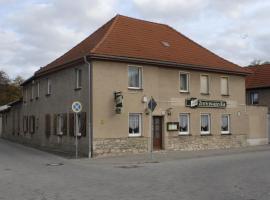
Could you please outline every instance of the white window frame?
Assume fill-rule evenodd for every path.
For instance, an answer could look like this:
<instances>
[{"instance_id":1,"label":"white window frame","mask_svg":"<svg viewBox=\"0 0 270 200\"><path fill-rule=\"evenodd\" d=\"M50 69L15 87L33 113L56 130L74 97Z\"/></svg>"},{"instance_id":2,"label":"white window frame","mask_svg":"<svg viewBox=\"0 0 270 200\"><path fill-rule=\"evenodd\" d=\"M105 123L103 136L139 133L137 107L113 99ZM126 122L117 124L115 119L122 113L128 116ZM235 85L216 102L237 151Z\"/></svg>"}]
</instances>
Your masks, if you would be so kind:
<instances>
[{"instance_id":1,"label":"white window frame","mask_svg":"<svg viewBox=\"0 0 270 200\"><path fill-rule=\"evenodd\" d=\"M257 92L250 92L250 100L252 105L258 105L259 103L259 93ZM257 103L254 103L254 99L253 95L256 94L258 95L258 99Z\"/></svg>"},{"instance_id":2,"label":"white window frame","mask_svg":"<svg viewBox=\"0 0 270 200\"><path fill-rule=\"evenodd\" d=\"M128 113L128 133L129 137L138 137L142 136L142 113ZM129 131L129 121L130 115L138 115L139 117L139 133L134 134L130 134Z\"/></svg>"},{"instance_id":3,"label":"white window frame","mask_svg":"<svg viewBox=\"0 0 270 200\"><path fill-rule=\"evenodd\" d=\"M40 83L41 82L37 81L37 86L36 84L37 88L37 92L36 97L39 98L40 96Z\"/></svg>"},{"instance_id":4,"label":"white window frame","mask_svg":"<svg viewBox=\"0 0 270 200\"><path fill-rule=\"evenodd\" d=\"M230 95L229 94L229 77L227 76L222 76L220 79L220 85L221 95L226 96ZM227 94L223 94L222 91L222 80L223 78L227 79Z\"/></svg>"},{"instance_id":5,"label":"white window frame","mask_svg":"<svg viewBox=\"0 0 270 200\"><path fill-rule=\"evenodd\" d=\"M52 87L51 83L51 79L49 78L47 78L47 95L50 95L52 91L51 92L52 88L50 87Z\"/></svg>"},{"instance_id":6,"label":"white window frame","mask_svg":"<svg viewBox=\"0 0 270 200\"><path fill-rule=\"evenodd\" d=\"M189 84L190 81L190 73L188 72L184 72L180 71L179 74L179 91L182 93L188 93L189 91L190 82ZM187 90L181 90L181 74L183 74L187 75Z\"/></svg>"},{"instance_id":7,"label":"white window frame","mask_svg":"<svg viewBox=\"0 0 270 200\"><path fill-rule=\"evenodd\" d=\"M76 89L82 88L82 69L77 68L75 69L76 81Z\"/></svg>"},{"instance_id":8,"label":"white window frame","mask_svg":"<svg viewBox=\"0 0 270 200\"><path fill-rule=\"evenodd\" d=\"M128 65L128 69L127 67L128 71L128 89L139 90L141 90L143 87L143 68L142 66L132 65ZM131 67L135 67L139 69L139 87L130 87L129 84L129 68L133 68Z\"/></svg>"},{"instance_id":9,"label":"white window frame","mask_svg":"<svg viewBox=\"0 0 270 200\"><path fill-rule=\"evenodd\" d=\"M230 134L230 114L222 114L221 117L221 126L222 124L222 117L225 116L228 118L228 131L222 131L221 129L221 134ZM221 127L220 126L220 128L221 128Z\"/></svg>"},{"instance_id":10,"label":"white window frame","mask_svg":"<svg viewBox=\"0 0 270 200\"><path fill-rule=\"evenodd\" d=\"M34 91L35 87L34 89L35 83L36 82L32 81L31 86L31 100L35 99L34 98Z\"/></svg>"},{"instance_id":11,"label":"white window frame","mask_svg":"<svg viewBox=\"0 0 270 200\"><path fill-rule=\"evenodd\" d=\"M211 133L211 114L209 113L201 113L200 116L200 131L201 135L210 135ZM202 117L203 115L207 115L208 117L209 130L207 131L203 131L201 130L202 124Z\"/></svg>"},{"instance_id":12,"label":"white window frame","mask_svg":"<svg viewBox=\"0 0 270 200\"><path fill-rule=\"evenodd\" d=\"M204 95L209 95L210 93L210 78L209 74L200 74L200 93ZM209 91L206 92L202 91L202 84L201 77L203 76L207 76L207 90Z\"/></svg>"},{"instance_id":13,"label":"white window frame","mask_svg":"<svg viewBox=\"0 0 270 200\"><path fill-rule=\"evenodd\" d=\"M179 116L179 135L189 135L190 133L190 113L180 113ZM180 129L180 119L181 115L186 115L188 118L188 131L184 132L181 132Z\"/></svg>"}]
</instances>

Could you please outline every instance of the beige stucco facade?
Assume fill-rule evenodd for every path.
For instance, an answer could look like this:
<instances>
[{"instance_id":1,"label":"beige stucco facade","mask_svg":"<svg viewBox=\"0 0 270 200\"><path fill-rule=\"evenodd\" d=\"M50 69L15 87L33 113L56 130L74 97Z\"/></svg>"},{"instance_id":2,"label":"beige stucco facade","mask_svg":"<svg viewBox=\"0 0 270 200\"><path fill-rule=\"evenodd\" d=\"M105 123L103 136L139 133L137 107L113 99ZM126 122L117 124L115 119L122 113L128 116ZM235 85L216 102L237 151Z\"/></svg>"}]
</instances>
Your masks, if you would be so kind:
<instances>
[{"instance_id":1,"label":"beige stucco facade","mask_svg":"<svg viewBox=\"0 0 270 200\"><path fill-rule=\"evenodd\" d=\"M104 139L114 141L113 139L128 139L124 142L132 141L134 139L129 137L128 128L128 119L129 113L142 113L142 129L141 140L148 141L151 135L150 124L150 116L144 112L148 104L141 101L145 95L148 99L152 96L156 100L158 104L152 116L163 116L163 149L178 149L189 150L211 148L223 148L241 146L247 145L246 141L249 136L249 128L252 128L253 135L261 126L259 121L254 122L250 127L244 124L251 123L245 102L245 77L243 76L225 74L181 69L177 68L169 68L145 65L136 65L142 67L142 90L133 90L128 88L128 69L129 63L93 61L93 120L94 146L101 151L97 153L106 153L98 148L99 142L95 146L95 141L101 141ZM226 108L191 108L185 106L185 100L192 97L210 100L222 100L227 102ZM189 113L190 117L190 130L188 136L180 136L178 131L167 131L166 126L166 122L179 122L179 113ZM210 135L205 136L201 136L200 129L200 115L204 113L210 114L211 118L211 126ZM184 72L189 73L189 93L181 93L179 89L179 72ZM124 98L123 112L120 115L115 113L114 91L122 91ZM230 114L230 134L226 135L221 135L221 118L222 114ZM204 95L200 93L200 75L207 74L209 77L209 95ZM221 77L228 76L229 90L229 95L225 96L221 95ZM256 112L266 116L266 109L256 110ZM265 138L263 129L257 137ZM166 112L171 108L171 116ZM107 149L107 153L111 153L111 149ZM261 123L265 125L266 121Z\"/></svg>"}]
</instances>

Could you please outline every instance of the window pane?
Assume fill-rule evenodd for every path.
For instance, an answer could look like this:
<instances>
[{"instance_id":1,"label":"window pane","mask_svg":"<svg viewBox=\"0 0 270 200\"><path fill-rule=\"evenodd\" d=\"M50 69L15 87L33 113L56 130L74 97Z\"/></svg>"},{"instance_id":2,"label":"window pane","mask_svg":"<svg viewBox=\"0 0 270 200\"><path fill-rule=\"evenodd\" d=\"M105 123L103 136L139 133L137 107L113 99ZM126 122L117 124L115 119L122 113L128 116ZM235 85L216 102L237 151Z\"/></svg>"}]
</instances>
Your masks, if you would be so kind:
<instances>
[{"instance_id":1,"label":"window pane","mask_svg":"<svg viewBox=\"0 0 270 200\"><path fill-rule=\"evenodd\" d=\"M180 132L189 132L189 115L187 114L180 114L179 129Z\"/></svg>"},{"instance_id":2,"label":"window pane","mask_svg":"<svg viewBox=\"0 0 270 200\"><path fill-rule=\"evenodd\" d=\"M228 115L224 115L222 116L221 125L221 131L224 132L228 132L229 130L229 116Z\"/></svg>"},{"instance_id":3,"label":"window pane","mask_svg":"<svg viewBox=\"0 0 270 200\"><path fill-rule=\"evenodd\" d=\"M133 87L140 88L141 84L141 75L140 68L138 67L129 67L128 72L129 83L129 87Z\"/></svg>"},{"instance_id":4,"label":"window pane","mask_svg":"<svg viewBox=\"0 0 270 200\"><path fill-rule=\"evenodd\" d=\"M251 93L251 103L254 104L258 104L259 102L259 97L258 93L253 92L255 93Z\"/></svg>"},{"instance_id":5,"label":"window pane","mask_svg":"<svg viewBox=\"0 0 270 200\"><path fill-rule=\"evenodd\" d=\"M228 95L228 78L224 77L222 77L221 80L221 94L224 95Z\"/></svg>"},{"instance_id":6,"label":"window pane","mask_svg":"<svg viewBox=\"0 0 270 200\"><path fill-rule=\"evenodd\" d=\"M140 132L140 114L130 114L129 117L129 134L139 134Z\"/></svg>"},{"instance_id":7,"label":"window pane","mask_svg":"<svg viewBox=\"0 0 270 200\"><path fill-rule=\"evenodd\" d=\"M209 93L208 82L208 76L206 75L201 75L201 82L200 80L201 84L200 82L201 86L201 93L205 93L205 94Z\"/></svg>"},{"instance_id":8,"label":"window pane","mask_svg":"<svg viewBox=\"0 0 270 200\"><path fill-rule=\"evenodd\" d=\"M201 131L204 132L209 132L210 128L209 130L209 115L201 115Z\"/></svg>"},{"instance_id":9,"label":"window pane","mask_svg":"<svg viewBox=\"0 0 270 200\"><path fill-rule=\"evenodd\" d=\"M188 91L188 74L180 74L180 90L184 91Z\"/></svg>"}]
</instances>

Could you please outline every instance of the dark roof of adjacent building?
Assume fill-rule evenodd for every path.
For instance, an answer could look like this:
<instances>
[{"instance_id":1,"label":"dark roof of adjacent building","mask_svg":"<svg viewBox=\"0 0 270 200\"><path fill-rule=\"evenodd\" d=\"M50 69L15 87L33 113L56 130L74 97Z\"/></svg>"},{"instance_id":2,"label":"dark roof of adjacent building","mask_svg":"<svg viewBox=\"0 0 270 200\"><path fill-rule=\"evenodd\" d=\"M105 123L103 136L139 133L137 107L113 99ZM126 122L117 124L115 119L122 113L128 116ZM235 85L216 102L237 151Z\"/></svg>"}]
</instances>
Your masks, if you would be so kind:
<instances>
[{"instance_id":1,"label":"dark roof of adjacent building","mask_svg":"<svg viewBox=\"0 0 270 200\"><path fill-rule=\"evenodd\" d=\"M250 66L246 68L248 69L253 72L253 73L247 76L246 79L246 88L248 89L259 88L263 88L270 87L270 64L264 64L262 65Z\"/></svg>"},{"instance_id":2,"label":"dark roof of adjacent building","mask_svg":"<svg viewBox=\"0 0 270 200\"><path fill-rule=\"evenodd\" d=\"M132 59L148 61L153 63L158 62L162 62L165 66L168 64L176 66L188 66L196 69L216 71L235 74L242 74L244 75L249 73L246 69L224 59L215 54L198 44L188 38L174 29L167 25L136 19L120 15L117 15L80 43L59 58L37 71L35 75L38 75L61 68L68 63L71 63L86 56L101 57L109 59L115 58L132 60Z\"/></svg>"}]
</instances>

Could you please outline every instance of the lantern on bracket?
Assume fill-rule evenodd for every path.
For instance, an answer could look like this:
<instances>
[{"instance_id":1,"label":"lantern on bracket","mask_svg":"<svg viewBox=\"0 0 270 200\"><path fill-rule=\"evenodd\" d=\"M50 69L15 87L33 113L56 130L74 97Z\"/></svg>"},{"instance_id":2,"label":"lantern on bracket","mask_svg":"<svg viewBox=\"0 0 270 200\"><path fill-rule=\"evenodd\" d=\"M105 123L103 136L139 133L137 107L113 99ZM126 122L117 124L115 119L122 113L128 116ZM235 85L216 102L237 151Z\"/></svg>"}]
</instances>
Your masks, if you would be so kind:
<instances>
[{"instance_id":1,"label":"lantern on bracket","mask_svg":"<svg viewBox=\"0 0 270 200\"><path fill-rule=\"evenodd\" d=\"M122 113L123 105L123 95L121 91L117 91L119 92L114 92L115 108L115 110L116 114L120 114Z\"/></svg>"}]
</instances>

